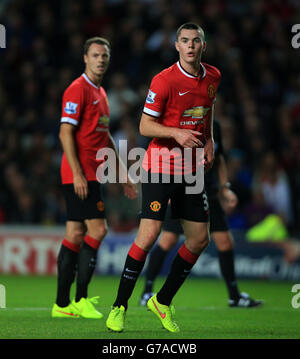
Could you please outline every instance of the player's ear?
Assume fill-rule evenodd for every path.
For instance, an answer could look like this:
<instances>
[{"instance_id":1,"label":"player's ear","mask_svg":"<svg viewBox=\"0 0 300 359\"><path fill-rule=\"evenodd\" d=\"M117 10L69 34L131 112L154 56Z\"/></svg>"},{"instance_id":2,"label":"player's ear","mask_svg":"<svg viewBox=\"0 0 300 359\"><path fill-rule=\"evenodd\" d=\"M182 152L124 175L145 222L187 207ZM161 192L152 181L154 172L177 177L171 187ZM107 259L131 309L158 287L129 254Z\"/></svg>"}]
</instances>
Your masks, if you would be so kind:
<instances>
[{"instance_id":1,"label":"player's ear","mask_svg":"<svg viewBox=\"0 0 300 359\"><path fill-rule=\"evenodd\" d=\"M204 41L203 46L203 52L206 51L206 45L207 45L206 41Z\"/></svg>"},{"instance_id":2,"label":"player's ear","mask_svg":"<svg viewBox=\"0 0 300 359\"><path fill-rule=\"evenodd\" d=\"M84 59L84 63L87 64L87 55L85 53L83 59Z\"/></svg>"},{"instance_id":3,"label":"player's ear","mask_svg":"<svg viewBox=\"0 0 300 359\"><path fill-rule=\"evenodd\" d=\"M178 43L177 39L176 41L175 39L175 44L174 42L176 50L179 52Z\"/></svg>"}]
</instances>

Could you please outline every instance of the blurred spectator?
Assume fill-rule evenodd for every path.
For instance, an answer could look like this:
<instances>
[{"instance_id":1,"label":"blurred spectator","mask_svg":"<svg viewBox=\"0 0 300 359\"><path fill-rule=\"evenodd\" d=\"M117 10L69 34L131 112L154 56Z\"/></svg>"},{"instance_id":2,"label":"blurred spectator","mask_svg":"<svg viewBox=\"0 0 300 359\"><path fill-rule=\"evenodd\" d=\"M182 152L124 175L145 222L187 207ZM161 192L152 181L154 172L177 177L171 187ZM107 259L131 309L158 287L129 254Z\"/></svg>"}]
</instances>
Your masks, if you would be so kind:
<instances>
[{"instance_id":1,"label":"blurred spectator","mask_svg":"<svg viewBox=\"0 0 300 359\"><path fill-rule=\"evenodd\" d=\"M279 168L278 162L276 156L273 152L267 152L263 156L257 172L255 173L254 184L254 192L260 191L262 195L265 203L271 208L273 213L275 213L281 217L286 225L291 225L293 221L293 216L291 204L291 198L290 187L287 176L283 170Z\"/></svg>"},{"instance_id":2,"label":"blurred spectator","mask_svg":"<svg viewBox=\"0 0 300 359\"><path fill-rule=\"evenodd\" d=\"M166 14L161 21L161 25L162 27L155 31L146 42L146 46L149 51L159 54L160 58L163 62L163 66L167 66L174 62L176 57L176 51L174 47L174 43L176 39L176 22L174 17L170 14Z\"/></svg>"},{"instance_id":3,"label":"blurred spectator","mask_svg":"<svg viewBox=\"0 0 300 359\"><path fill-rule=\"evenodd\" d=\"M121 125L121 122L124 116L125 105L128 105L132 109L137 105L138 101L138 97L135 91L132 90L128 85L127 79L125 75L121 73L117 72L112 75L110 81L110 87L107 93L108 99L110 106L110 127L112 132Z\"/></svg>"}]
</instances>

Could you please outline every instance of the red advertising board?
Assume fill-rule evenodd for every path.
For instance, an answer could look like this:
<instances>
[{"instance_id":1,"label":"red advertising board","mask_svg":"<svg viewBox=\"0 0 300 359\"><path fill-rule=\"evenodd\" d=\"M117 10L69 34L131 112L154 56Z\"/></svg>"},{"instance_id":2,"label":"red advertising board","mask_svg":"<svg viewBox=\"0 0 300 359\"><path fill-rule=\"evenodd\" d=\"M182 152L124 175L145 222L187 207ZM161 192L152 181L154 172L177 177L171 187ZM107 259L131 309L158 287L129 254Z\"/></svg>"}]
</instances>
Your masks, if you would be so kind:
<instances>
[{"instance_id":1,"label":"red advertising board","mask_svg":"<svg viewBox=\"0 0 300 359\"><path fill-rule=\"evenodd\" d=\"M57 254L64 234L45 233L37 231L28 231L21 233L18 231L15 232L11 231L4 233L1 229L0 238L0 273L31 274L47 274L51 275L56 273L56 262Z\"/></svg>"}]
</instances>

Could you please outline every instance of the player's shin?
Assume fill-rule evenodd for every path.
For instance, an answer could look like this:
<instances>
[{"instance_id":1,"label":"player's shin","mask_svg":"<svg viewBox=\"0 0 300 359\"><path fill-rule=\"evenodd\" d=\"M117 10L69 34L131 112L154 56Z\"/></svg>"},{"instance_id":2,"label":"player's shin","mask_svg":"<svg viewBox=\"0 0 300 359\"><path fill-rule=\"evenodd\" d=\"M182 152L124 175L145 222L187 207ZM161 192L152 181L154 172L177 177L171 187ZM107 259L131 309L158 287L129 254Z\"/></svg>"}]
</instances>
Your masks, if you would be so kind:
<instances>
[{"instance_id":1,"label":"player's shin","mask_svg":"<svg viewBox=\"0 0 300 359\"><path fill-rule=\"evenodd\" d=\"M146 273L146 281L145 285L144 292L152 292L153 290L153 283L160 271L164 262L165 258L168 253L169 252L165 250L159 245L157 245L153 250L150 256L148 267Z\"/></svg>"},{"instance_id":2,"label":"player's shin","mask_svg":"<svg viewBox=\"0 0 300 359\"><path fill-rule=\"evenodd\" d=\"M163 286L157 294L157 298L158 302L165 305L170 306L173 298L182 285L189 274L193 266L196 262L200 254L195 254L191 252L186 248L185 244L183 244L176 255L172 264L171 269Z\"/></svg>"},{"instance_id":3,"label":"player's shin","mask_svg":"<svg viewBox=\"0 0 300 359\"><path fill-rule=\"evenodd\" d=\"M56 304L60 307L65 307L69 305L70 301L69 294L70 296L70 289L75 277L78 254L80 246L75 244L71 242L66 239L64 239L61 246L58 257L57 265L58 275L58 284L57 291Z\"/></svg>"},{"instance_id":4,"label":"player's shin","mask_svg":"<svg viewBox=\"0 0 300 359\"><path fill-rule=\"evenodd\" d=\"M87 235L84 238L83 244L80 251L78 258L78 272L77 279L76 298L76 302L80 301L81 298L87 298L88 294L88 285L91 279L95 269L97 260L97 253L101 242Z\"/></svg>"},{"instance_id":5,"label":"player's shin","mask_svg":"<svg viewBox=\"0 0 300 359\"><path fill-rule=\"evenodd\" d=\"M223 251L218 250L218 256L220 267L221 272L227 287L229 298L235 300L239 299L240 295L236 279L234 264L234 256L232 248L231 250Z\"/></svg>"},{"instance_id":6,"label":"player's shin","mask_svg":"<svg viewBox=\"0 0 300 359\"><path fill-rule=\"evenodd\" d=\"M128 305L128 301L134 289L137 280L143 268L148 252L140 248L139 248L134 242L129 251L126 259L119 286L116 300L113 305L114 307L116 306L120 307L122 305L126 310Z\"/></svg>"}]
</instances>

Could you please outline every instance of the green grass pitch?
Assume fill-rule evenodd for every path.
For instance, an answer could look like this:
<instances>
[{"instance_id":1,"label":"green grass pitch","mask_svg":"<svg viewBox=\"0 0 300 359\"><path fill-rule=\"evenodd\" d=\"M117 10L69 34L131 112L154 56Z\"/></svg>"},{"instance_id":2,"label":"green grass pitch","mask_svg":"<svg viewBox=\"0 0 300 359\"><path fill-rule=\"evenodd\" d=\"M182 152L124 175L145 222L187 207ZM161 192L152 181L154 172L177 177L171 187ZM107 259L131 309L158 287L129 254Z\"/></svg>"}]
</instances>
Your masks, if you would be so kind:
<instances>
[{"instance_id":1,"label":"green grass pitch","mask_svg":"<svg viewBox=\"0 0 300 359\"><path fill-rule=\"evenodd\" d=\"M31 338L58 339L62 338L67 339L83 338L92 339L229 339L242 339L269 338L274 339L289 338L293 339L300 338L300 309L294 309L291 304L292 296L291 287L296 283L244 280L239 281L240 290L251 293L252 297L264 299L266 304L262 307L253 309L229 308L227 304L227 294L224 281L216 279L188 278L174 299L174 303L176 310L176 319L181 329L180 333L174 334L165 331L156 317L138 304L144 281L141 277L138 281L135 290L130 300L127 314L125 331L121 333L111 333L106 329L105 322L111 306L116 294L119 277L95 276L90 284L89 296L100 295L100 301L97 309L104 314L104 318L100 320L74 319L51 319L50 312L56 295L56 278L44 276L22 276L0 275L0 283L6 286L6 309L0 309L0 338L26 339ZM159 278L156 283L156 290L162 285L163 278ZM74 285L70 294L74 295Z\"/></svg>"}]
</instances>

